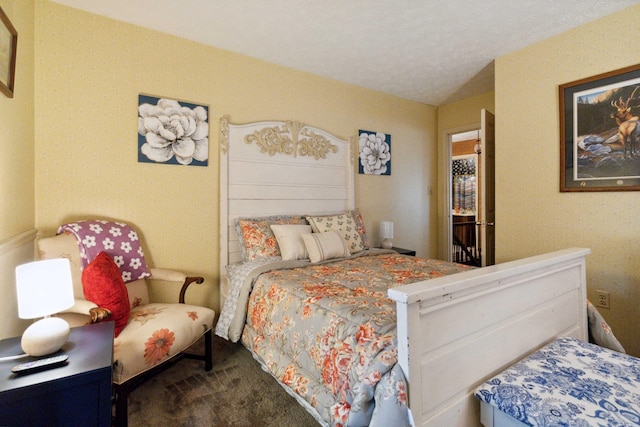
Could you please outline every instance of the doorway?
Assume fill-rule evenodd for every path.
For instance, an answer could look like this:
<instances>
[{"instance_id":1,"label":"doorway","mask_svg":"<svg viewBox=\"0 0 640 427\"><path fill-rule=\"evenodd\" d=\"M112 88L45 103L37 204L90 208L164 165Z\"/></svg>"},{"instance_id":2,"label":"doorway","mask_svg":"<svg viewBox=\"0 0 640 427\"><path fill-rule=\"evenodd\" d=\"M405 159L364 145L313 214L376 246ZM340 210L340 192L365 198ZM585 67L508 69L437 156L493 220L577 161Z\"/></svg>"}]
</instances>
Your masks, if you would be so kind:
<instances>
[{"instance_id":1,"label":"doorway","mask_svg":"<svg viewBox=\"0 0 640 427\"><path fill-rule=\"evenodd\" d=\"M479 162L480 138L480 129L477 129L451 135L451 229L451 260L455 262L478 267L482 265L482 254L476 221L478 216Z\"/></svg>"},{"instance_id":2,"label":"doorway","mask_svg":"<svg viewBox=\"0 0 640 427\"><path fill-rule=\"evenodd\" d=\"M460 129L446 133L446 167L446 190L444 211L446 238L446 260L482 267L495 264L495 124L493 113L483 109L479 126Z\"/></svg>"}]
</instances>

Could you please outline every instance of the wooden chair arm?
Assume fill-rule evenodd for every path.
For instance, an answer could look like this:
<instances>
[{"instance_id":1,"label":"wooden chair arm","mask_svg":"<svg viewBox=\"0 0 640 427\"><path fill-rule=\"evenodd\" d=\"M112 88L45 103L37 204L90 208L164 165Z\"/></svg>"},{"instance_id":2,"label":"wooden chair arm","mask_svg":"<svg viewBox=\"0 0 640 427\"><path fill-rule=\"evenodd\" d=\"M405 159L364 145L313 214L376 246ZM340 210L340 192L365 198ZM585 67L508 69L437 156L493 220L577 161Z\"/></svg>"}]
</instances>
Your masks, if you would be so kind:
<instances>
[{"instance_id":1,"label":"wooden chair arm","mask_svg":"<svg viewBox=\"0 0 640 427\"><path fill-rule=\"evenodd\" d=\"M204 278L197 276L192 277L180 272L172 270L152 268L150 269L151 275L150 279L155 280L173 282L182 282L182 287L179 296L179 303L185 304L185 294L189 286L194 282L200 284L204 282Z\"/></svg>"},{"instance_id":2,"label":"wooden chair arm","mask_svg":"<svg viewBox=\"0 0 640 427\"><path fill-rule=\"evenodd\" d=\"M97 323L102 321L107 320L111 317L112 313L108 309L100 307L95 307L90 310L90 319L91 317L90 323Z\"/></svg>"},{"instance_id":3,"label":"wooden chair arm","mask_svg":"<svg viewBox=\"0 0 640 427\"><path fill-rule=\"evenodd\" d=\"M183 273L178 271L166 269L151 268L150 271L151 275L150 280L156 280L174 282L182 282L186 279L186 275Z\"/></svg>"},{"instance_id":4,"label":"wooden chair arm","mask_svg":"<svg viewBox=\"0 0 640 427\"><path fill-rule=\"evenodd\" d=\"M105 308L99 307L94 303L88 300L76 299L73 306L61 312L62 313L72 313L81 314L89 317L90 319L88 323L97 323L101 321L108 320L112 314L109 310Z\"/></svg>"},{"instance_id":5,"label":"wooden chair arm","mask_svg":"<svg viewBox=\"0 0 640 427\"><path fill-rule=\"evenodd\" d=\"M90 313L93 308L97 308L96 304L90 301L82 299L74 299L74 305L66 310L62 311L62 313L75 313L87 315L90 315Z\"/></svg>"},{"instance_id":6,"label":"wooden chair arm","mask_svg":"<svg viewBox=\"0 0 640 427\"><path fill-rule=\"evenodd\" d=\"M182 286L179 297L179 303L185 304L185 294L187 289L191 283L194 283L201 284L205 281L203 277L196 276L198 277L186 277L183 285Z\"/></svg>"}]
</instances>

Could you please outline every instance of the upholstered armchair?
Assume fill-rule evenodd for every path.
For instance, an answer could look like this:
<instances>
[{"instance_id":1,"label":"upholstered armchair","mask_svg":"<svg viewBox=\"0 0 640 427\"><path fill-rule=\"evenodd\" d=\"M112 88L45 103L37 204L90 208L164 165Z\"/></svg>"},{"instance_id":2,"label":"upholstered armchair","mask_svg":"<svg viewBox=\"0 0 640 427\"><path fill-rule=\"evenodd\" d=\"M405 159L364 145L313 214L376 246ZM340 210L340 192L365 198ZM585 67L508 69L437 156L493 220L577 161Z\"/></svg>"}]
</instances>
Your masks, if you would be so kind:
<instances>
[{"instance_id":1,"label":"upholstered armchair","mask_svg":"<svg viewBox=\"0 0 640 427\"><path fill-rule=\"evenodd\" d=\"M115 324L113 377L115 406L115 422L117 426L127 426L127 402L129 393L145 380L169 364L185 356L204 360L206 372L212 368L211 333L215 312L208 308L184 304L185 292L190 284L204 282L202 277L188 277L176 271L150 268L142 273L125 271L127 263L139 269L138 261L132 262L123 259L118 252L120 242L105 233L122 234L123 231L136 240L122 245L136 244L137 235L127 224L102 221L80 221L60 228L57 236L39 239L38 244L41 259L68 258L71 264L75 302L74 306L58 315L68 321L71 327L113 319ZM157 280L180 288L179 303L159 303L149 301L148 280ZM201 355L184 352L203 336L205 340L205 352ZM104 241L107 248L96 255L81 243L100 246ZM91 233L97 229L104 234L93 239L83 236L81 232ZM144 265L144 257L140 246L138 250ZM135 254L137 261L141 258Z\"/></svg>"}]
</instances>

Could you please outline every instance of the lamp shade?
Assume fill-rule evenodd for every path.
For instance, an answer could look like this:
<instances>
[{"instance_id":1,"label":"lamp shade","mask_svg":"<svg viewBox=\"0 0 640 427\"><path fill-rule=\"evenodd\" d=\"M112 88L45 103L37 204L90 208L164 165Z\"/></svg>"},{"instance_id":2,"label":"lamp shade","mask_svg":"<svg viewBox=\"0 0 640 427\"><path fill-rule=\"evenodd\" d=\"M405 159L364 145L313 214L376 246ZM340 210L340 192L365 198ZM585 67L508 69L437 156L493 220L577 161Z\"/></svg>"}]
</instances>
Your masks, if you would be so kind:
<instances>
[{"instance_id":1,"label":"lamp shade","mask_svg":"<svg viewBox=\"0 0 640 427\"><path fill-rule=\"evenodd\" d=\"M69 260L65 258L52 259L32 262L16 266L16 285L18 305L18 317L24 319L32 319L47 316L65 310L74 304L73 286Z\"/></svg>"},{"instance_id":2,"label":"lamp shade","mask_svg":"<svg viewBox=\"0 0 640 427\"><path fill-rule=\"evenodd\" d=\"M394 237L393 234L393 222L389 221L381 221L380 226L380 234L381 238L386 239L391 239Z\"/></svg>"}]
</instances>

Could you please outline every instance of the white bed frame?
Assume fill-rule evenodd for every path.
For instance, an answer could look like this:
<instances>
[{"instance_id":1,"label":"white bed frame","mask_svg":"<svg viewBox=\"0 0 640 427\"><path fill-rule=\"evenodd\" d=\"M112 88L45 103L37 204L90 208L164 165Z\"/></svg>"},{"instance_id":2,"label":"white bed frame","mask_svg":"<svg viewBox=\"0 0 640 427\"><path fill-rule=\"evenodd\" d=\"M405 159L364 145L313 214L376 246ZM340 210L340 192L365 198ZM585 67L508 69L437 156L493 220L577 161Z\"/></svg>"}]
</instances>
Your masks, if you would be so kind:
<instances>
[{"instance_id":1,"label":"white bed frame","mask_svg":"<svg viewBox=\"0 0 640 427\"><path fill-rule=\"evenodd\" d=\"M585 257L590 250L573 248L395 288L388 292L397 305L397 325L399 362L407 378L411 416L416 426L480 426L480 404L473 396L474 389L490 377L559 336L570 336L587 340L586 287ZM226 265L240 261L240 250L234 227L235 217L287 214L318 214L339 212L354 208L354 165L353 142L338 138L325 131L296 122L269 121L238 125L230 124L228 116L221 119L220 235L221 297L226 296Z\"/></svg>"}]
</instances>

